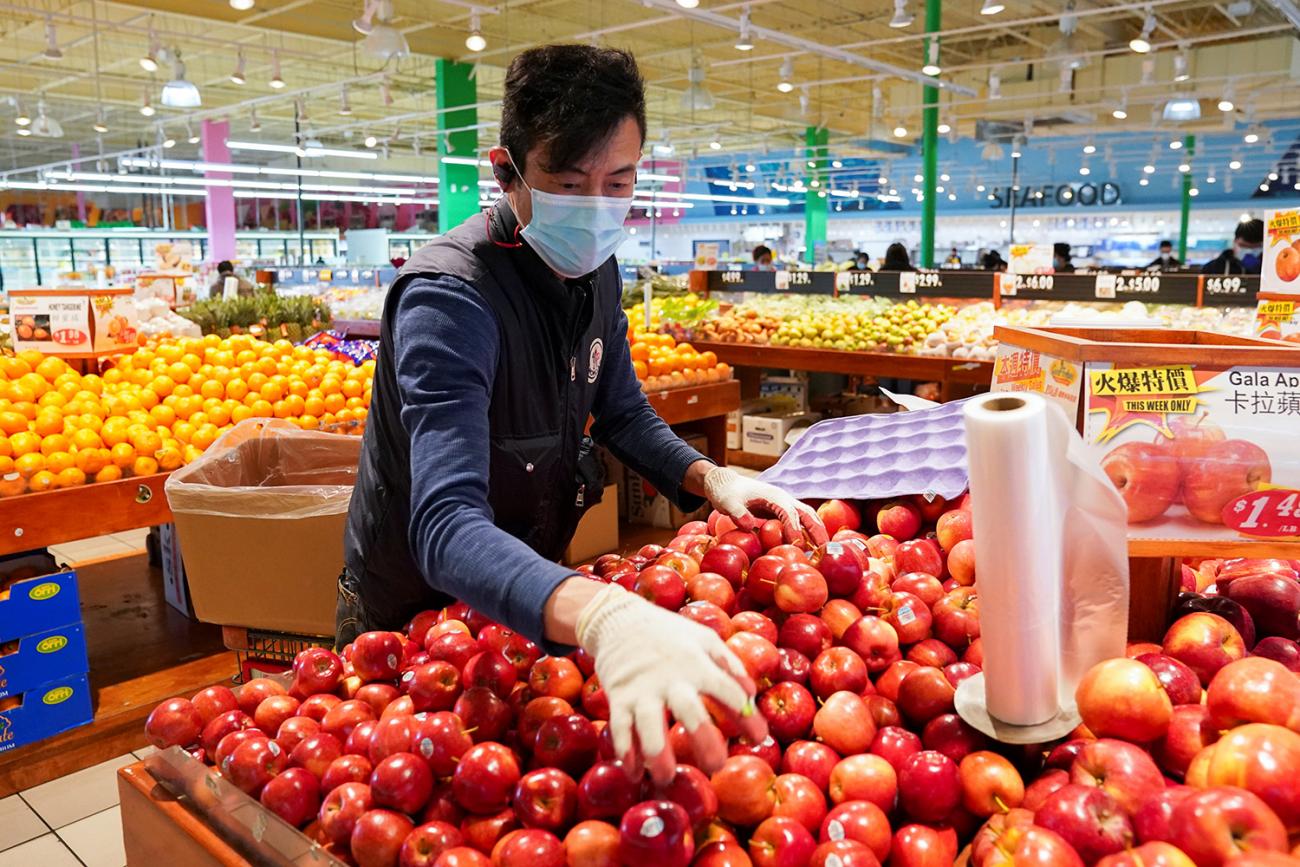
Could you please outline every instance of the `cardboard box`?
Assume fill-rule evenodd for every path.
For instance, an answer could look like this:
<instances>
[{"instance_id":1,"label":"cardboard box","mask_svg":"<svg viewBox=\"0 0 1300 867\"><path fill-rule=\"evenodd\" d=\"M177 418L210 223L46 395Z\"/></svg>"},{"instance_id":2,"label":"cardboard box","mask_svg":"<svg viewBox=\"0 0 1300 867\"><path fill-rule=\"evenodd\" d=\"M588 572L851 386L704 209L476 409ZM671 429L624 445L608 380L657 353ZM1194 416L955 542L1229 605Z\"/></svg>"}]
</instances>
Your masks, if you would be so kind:
<instances>
[{"instance_id":1,"label":"cardboard box","mask_svg":"<svg viewBox=\"0 0 1300 867\"><path fill-rule=\"evenodd\" d=\"M786 449L786 437L792 429L809 426L821 418L818 413L804 412L772 413L745 417L743 428L743 447L746 452L779 457Z\"/></svg>"},{"instance_id":2,"label":"cardboard box","mask_svg":"<svg viewBox=\"0 0 1300 867\"><path fill-rule=\"evenodd\" d=\"M60 681L44 684L21 694L0 699L0 753L52 736L92 721L93 715L90 690L87 675L83 673Z\"/></svg>"},{"instance_id":3,"label":"cardboard box","mask_svg":"<svg viewBox=\"0 0 1300 867\"><path fill-rule=\"evenodd\" d=\"M27 691L43 684L65 679L88 671L88 659L83 626L79 621L72 624L28 636L0 645L0 699Z\"/></svg>"},{"instance_id":4,"label":"cardboard box","mask_svg":"<svg viewBox=\"0 0 1300 867\"><path fill-rule=\"evenodd\" d=\"M337 580L344 565L343 539L350 493L360 448L360 438L267 427L260 435L253 425L243 431L249 439L234 437L248 421L226 434L228 445L214 444L201 460L175 472L166 485L195 617L202 622L322 637L334 634Z\"/></svg>"},{"instance_id":5,"label":"cardboard box","mask_svg":"<svg viewBox=\"0 0 1300 867\"><path fill-rule=\"evenodd\" d=\"M760 382L760 396L769 399L773 411L790 412L800 412L807 411L809 407L809 385L807 373L799 376L764 376Z\"/></svg>"},{"instance_id":6,"label":"cardboard box","mask_svg":"<svg viewBox=\"0 0 1300 867\"><path fill-rule=\"evenodd\" d=\"M79 594L75 570L60 571L49 553L42 551L14 555L0 559L0 642L38 633L81 620Z\"/></svg>"},{"instance_id":7,"label":"cardboard box","mask_svg":"<svg viewBox=\"0 0 1300 867\"><path fill-rule=\"evenodd\" d=\"M727 442L726 446L728 449L739 450L742 446L743 416L768 412L772 409L770 400L763 398L750 398L742 401L738 409L730 411L727 415Z\"/></svg>"},{"instance_id":8,"label":"cardboard box","mask_svg":"<svg viewBox=\"0 0 1300 867\"><path fill-rule=\"evenodd\" d=\"M707 503L699 509L689 513L683 512L674 505L652 485L629 467L625 474L626 484L627 522L670 529L675 529L690 521L707 518L710 508ZM700 435L683 436L685 442L702 453L707 450L707 438Z\"/></svg>"},{"instance_id":9,"label":"cardboard box","mask_svg":"<svg viewBox=\"0 0 1300 867\"><path fill-rule=\"evenodd\" d=\"M565 551L564 562L571 565L579 564L604 554L617 550L619 544L618 521L618 486L609 483L605 487L600 503L586 511L580 520L574 535Z\"/></svg>"}]
</instances>

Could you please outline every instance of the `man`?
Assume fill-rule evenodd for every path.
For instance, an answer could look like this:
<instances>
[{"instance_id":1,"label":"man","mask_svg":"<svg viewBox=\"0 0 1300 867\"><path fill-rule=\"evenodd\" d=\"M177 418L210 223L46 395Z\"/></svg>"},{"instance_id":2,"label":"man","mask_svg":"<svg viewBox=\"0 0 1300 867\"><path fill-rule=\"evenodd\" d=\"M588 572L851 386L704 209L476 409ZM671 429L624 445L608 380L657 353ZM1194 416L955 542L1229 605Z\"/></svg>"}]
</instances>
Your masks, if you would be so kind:
<instances>
[{"instance_id":1,"label":"man","mask_svg":"<svg viewBox=\"0 0 1300 867\"><path fill-rule=\"evenodd\" d=\"M1071 273L1075 271L1075 267L1072 261L1070 244L1063 242L1058 242L1053 245L1053 268L1056 273Z\"/></svg>"},{"instance_id":2,"label":"man","mask_svg":"<svg viewBox=\"0 0 1300 867\"><path fill-rule=\"evenodd\" d=\"M1262 267L1263 232L1263 222L1259 218L1240 222L1235 229L1233 245L1222 252L1219 256L1202 266L1201 274L1260 274Z\"/></svg>"},{"instance_id":3,"label":"man","mask_svg":"<svg viewBox=\"0 0 1300 867\"><path fill-rule=\"evenodd\" d=\"M1146 270L1151 270L1170 271L1179 269L1182 263L1173 254L1173 246L1171 241L1167 240L1162 240L1159 245L1159 255L1146 266Z\"/></svg>"},{"instance_id":4,"label":"man","mask_svg":"<svg viewBox=\"0 0 1300 867\"><path fill-rule=\"evenodd\" d=\"M236 274L232 262L223 260L217 264L217 276L210 288L209 299L221 299L224 295L224 290L226 278L234 278L237 282L236 294L243 297L254 295L255 287L250 282Z\"/></svg>"},{"instance_id":5,"label":"man","mask_svg":"<svg viewBox=\"0 0 1300 867\"><path fill-rule=\"evenodd\" d=\"M363 629L397 629L418 610L444 605L452 596L560 654L576 644L591 653L611 706L611 730L617 754L631 756L636 742L657 781L672 777L674 759L663 729L665 706L692 734L697 757L710 767L725 760L725 748L700 699L706 693L738 712L751 738L766 735L743 667L715 633L620 588L592 580L556 563L583 512L602 491L593 438L687 511L707 500L748 527L758 521L751 509L779 516L788 538L825 542L826 531L812 511L776 488L716 467L677 438L648 405L632 368L615 250L622 240L646 133L643 83L631 54L587 46L563 45L535 48L515 57L505 76L499 144L487 154L504 195L493 207L420 249L400 271L386 298L371 405L346 537L346 570L339 583L338 642L346 642ZM582 434L589 416L594 418L590 439Z\"/></svg>"},{"instance_id":6,"label":"man","mask_svg":"<svg viewBox=\"0 0 1300 867\"><path fill-rule=\"evenodd\" d=\"M870 259L868 253L860 250L855 252L854 257L847 270L864 271L870 270Z\"/></svg>"},{"instance_id":7,"label":"man","mask_svg":"<svg viewBox=\"0 0 1300 867\"><path fill-rule=\"evenodd\" d=\"M773 263L773 253L771 249L765 245L760 244L752 250L752 257L754 264L755 270L768 271L775 270Z\"/></svg>"}]
</instances>

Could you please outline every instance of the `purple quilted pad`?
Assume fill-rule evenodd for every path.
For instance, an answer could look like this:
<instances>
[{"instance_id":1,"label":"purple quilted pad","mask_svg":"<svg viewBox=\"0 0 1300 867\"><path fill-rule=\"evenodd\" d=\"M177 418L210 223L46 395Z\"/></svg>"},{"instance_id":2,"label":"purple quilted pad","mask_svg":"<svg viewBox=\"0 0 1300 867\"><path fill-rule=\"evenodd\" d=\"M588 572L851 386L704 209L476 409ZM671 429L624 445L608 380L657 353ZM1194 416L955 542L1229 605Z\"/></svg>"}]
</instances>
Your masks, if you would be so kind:
<instances>
[{"instance_id":1,"label":"purple quilted pad","mask_svg":"<svg viewBox=\"0 0 1300 867\"><path fill-rule=\"evenodd\" d=\"M966 490L968 481L962 400L926 409L888 414L872 414L825 420L812 425L762 478L801 499L879 499L905 495L933 493L951 499Z\"/></svg>"}]
</instances>

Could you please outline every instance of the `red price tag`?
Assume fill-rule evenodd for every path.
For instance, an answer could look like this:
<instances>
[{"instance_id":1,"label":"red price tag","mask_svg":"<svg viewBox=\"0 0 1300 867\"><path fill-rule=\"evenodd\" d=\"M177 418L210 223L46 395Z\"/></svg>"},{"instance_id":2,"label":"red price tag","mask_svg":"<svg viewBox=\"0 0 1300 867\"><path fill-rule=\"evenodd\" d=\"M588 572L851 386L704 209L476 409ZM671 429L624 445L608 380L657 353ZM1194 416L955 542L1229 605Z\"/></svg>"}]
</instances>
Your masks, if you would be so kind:
<instances>
[{"instance_id":1,"label":"red price tag","mask_svg":"<svg viewBox=\"0 0 1300 867\"><path fill-rule=\"evenodd\" d=\"M84 343L88 341L88 335L77 329L61 329L53 332L52 337L53 341L61 345L72 346L76 346Z\"/></svg>"},{"instance_id":2,"label":"red price tag","mask_svg":"<svg viewBox=\"0 0 1300 867\"><path fill-rule=\"evenodd\" d=\"M1252 536L1276 538L1283 537L1300 537L1300 491L1288 489L1277 489L1252 492L1229 501L1224 508L1222 514L1224 524L1241 533Z\"/></svg>"}]
</instances>

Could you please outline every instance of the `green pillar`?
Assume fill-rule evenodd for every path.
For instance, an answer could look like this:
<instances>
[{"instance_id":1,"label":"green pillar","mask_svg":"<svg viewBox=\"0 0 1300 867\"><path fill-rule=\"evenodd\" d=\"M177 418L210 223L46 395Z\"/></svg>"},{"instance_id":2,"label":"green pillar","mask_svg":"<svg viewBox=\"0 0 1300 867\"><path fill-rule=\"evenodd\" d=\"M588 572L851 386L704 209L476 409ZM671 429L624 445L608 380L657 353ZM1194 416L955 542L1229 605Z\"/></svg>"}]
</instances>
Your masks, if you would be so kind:
<instances>
[{"instance_id":1,"label":"green pillar","mask_svg":"<svg viewBox=\"0 0 1300 867\"><path fill-rule=\"evenodd\" d=\"M931 86L923 86L923 191L920 250L920 266L927 268L934 268L934 251L937 198L936 192L939 107L939 89ZM923 63L929 58L930 44L938 38L933 35L941 29L941 0L925 0L927 36L923 45Z\"/></svg>"},{"instance_id":2,"label":"green pillar","mask_svg":"<svg viewBox=\"0 0 1300 867\"><path fill-rule=\"evenodd\" d=\"M1189 222L1191 203L1191 190L1194 182L1191 171L1182 176L1182 186L1180 224L1180 232L1178 246L1178 259L1185 264L1187 256ZM1183 143L1185 154L1185 160L1190 164L1195 151L1195 135L1185 135Z\"/></svg>"},{"instance_id":3,"label":"green pillar","mask_svg":"<svg viewBox=\"0 0 1300 867\"><path fill-rule=\"evenodd\" d=\"M477 101L475 80L472 76L473 65L438 58L435 63L436 106L438 110L437 127L439 131L471 127L477 124L477 113L474 106ZM478 180L479 170L478 165L462 165L439 161L438 215L440 232L447 232L480 211ZM438 136L438 156L477 157L477 130L469 129Z\"/></svg>"},{"instance_id":4,"label":"green pillar","mask_svg":"<svg viewBox=\"0 0 1300 867\"><path fill-rule=\"evenodd\" d=\"M806 247L805 260L811 265L816 265L816 245L827 241L827 225L829 194L829 186L826 170L829 160L827 150L829 135L827 128L807 127L806 132L806 162L814 163L813 167L807 167L805 181L805 231Z\"/></svg>"}]
</instances>

